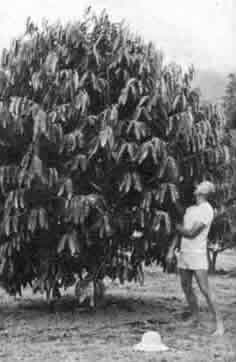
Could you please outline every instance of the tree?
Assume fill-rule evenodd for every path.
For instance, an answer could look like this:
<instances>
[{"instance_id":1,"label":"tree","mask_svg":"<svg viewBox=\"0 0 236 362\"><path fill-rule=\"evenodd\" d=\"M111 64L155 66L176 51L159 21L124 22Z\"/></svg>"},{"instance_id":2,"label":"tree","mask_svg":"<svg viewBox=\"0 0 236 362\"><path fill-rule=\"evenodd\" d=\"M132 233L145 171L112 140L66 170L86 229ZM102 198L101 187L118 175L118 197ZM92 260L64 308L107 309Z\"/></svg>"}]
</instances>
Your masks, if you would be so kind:
<instances>
[{"instance_id":1,"label":"tree","mask_svg":"<svg viewBox=\"0 0 236 362\"><path fill-rule=\"evenodd\" d=\"M236 242L235 235L233 231L232 211L230 208L226 209L224 208L223 210L219 211L214 220L209 234L208 256L209 264L209 271L214 274L216 271L216 263L218 255L228 249L231 249L236 246Z\"/></svg>"},{"instance_id":2,"label":"tree","mask_svg":"<svg viewBox=\"0 0 236 362\"><path fill-rule=\"evenodd\" d=\"M122 24L112 23L106 13L96 16L88 12L81 21L64 26L45 23L39 29L28 19L25 36L13 41L9 50L4 50L2 56L0 118L0 159L1 243L0 250L2 283L9 293L20 293L23 287L30 285L36 290L46 291L48 297L60 287L73 284L76 278L82 278L84 269L95 279L102 279L106 274L121 281L136 279L139 261L162 263L165 267L165 257L178 215L176 209L178 200L188 206L192 201L192 191L195 183L205 179L213 180L217 184L218 192L215 201L219 203L225 198L230 197L230 190L225 180L231 175L229 141L220 112L215 107L199 108L199 95L190 88L194 73L192 68L185 74L177 64L163 65L162 56L153 46L132 35ZM134 230L140 233L141 238L132 238Z\"/></svg>"},{"instance_id":3,"label":"tree","mask_svg":"<svg viewBox=\"0 0 236 362\"><path fill-rule=\"evenodd\" d=\"M229 124L230 127L235 128L236 128L236 74L230 73L228 79L229 77L228 82L226 89L224 98L225 106L225 110L226 114Z\"/></svg>"}]
</instances>

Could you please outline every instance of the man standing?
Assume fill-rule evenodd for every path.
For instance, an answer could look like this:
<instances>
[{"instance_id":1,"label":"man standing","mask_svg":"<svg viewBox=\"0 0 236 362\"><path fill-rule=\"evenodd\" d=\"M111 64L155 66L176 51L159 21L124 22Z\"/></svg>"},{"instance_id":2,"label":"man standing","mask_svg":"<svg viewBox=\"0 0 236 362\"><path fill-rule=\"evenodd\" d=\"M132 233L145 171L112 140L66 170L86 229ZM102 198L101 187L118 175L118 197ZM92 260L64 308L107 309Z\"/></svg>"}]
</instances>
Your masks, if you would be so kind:
<instances>
[{"instance_id":1,"label":"man standing","mask_svg":"<svg viewBox=\"0 0 236 362\"><path fill-rule=\"evenodd\" d=\"M195 324L199 322L199 309L196 296L193 289L193 277L195 277L201 292L205 298L209 307L210 311L214 318L216 325L216 329L214 335L224 335L224 330L223 323L218 311L214 303L209 286L208 277L207 241L210 228L213 220L214 214L213 208L207 200L209 195L214 191L214 186L211 182L205 181L198 185L194 193L196 198L196 204L188 208L185 213L183 225L177 225L176 229L181 238L181 244L178 259L178 265L182 288L189 306L193 323ZM173 258L178 238L175 238L171 246L167 256L167 262L171 262Z\"/></svg>"}]
</instances>

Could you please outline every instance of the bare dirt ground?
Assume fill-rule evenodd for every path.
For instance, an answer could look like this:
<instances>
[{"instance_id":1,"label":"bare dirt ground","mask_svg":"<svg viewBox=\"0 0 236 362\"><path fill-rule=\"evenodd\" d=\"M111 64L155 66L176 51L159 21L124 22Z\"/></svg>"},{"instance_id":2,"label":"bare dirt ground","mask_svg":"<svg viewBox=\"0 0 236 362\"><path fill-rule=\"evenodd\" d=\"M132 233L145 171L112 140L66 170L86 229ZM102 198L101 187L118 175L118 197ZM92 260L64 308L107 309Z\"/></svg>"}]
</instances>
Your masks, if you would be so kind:
<instances>
[{"instance_id":1,"label":"bare dirt ground","mask_svg":"<svg viewBox=\"0 0 236 362\"><path fill-rule=\"evenodd\" d=\"M178 276L164 274L156 267L146 269L146 275L145 286L141 287L135 284L119 285L110 285L107 291L105 306L94 313L79 310L71 296L66 296L56 307L56 313L50 313L43 299L39 296L32 296L31 292L27 290L22 299L15 300L9 297L1 290L0 295L0 316L4 319L9 334L1 333L0 356L0 362L28 361L36 362L41 361L47 362L58 361L102 362L106 361L135 362L141 361L146 362L172 362L176 361L207 362L217 361L222 362L236 362L236 277L230 274L220 274L211 277L211 284L225 321L226 332L224 337L213 338L210 334L213 328L210 316L203 301L200 297L202 326L193 330L181 321L180 314L186 305L179 284ZM148 330L157 330L161 334L164 343L170 347L170 351L159 353L132 352L132 346L140 341L143 333ZM236 268L236 253L227 252L219 258L218 264L225 270Z\"/></svg>"}]
</instances>

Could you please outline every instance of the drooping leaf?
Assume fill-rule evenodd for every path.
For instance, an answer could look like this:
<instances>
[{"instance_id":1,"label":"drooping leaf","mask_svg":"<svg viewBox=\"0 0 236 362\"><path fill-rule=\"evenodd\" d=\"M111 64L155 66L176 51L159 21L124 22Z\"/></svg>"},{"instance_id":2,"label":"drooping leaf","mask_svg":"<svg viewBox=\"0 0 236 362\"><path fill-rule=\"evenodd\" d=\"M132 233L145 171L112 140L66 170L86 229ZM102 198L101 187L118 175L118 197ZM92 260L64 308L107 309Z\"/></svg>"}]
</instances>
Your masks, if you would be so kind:
<instances>
[{"instance_id":1,"label":"drooping leaf","mask_svg":"<svg viewBox=\"0 0 236 362\"><path fill-rule=\"evenodd\" d=\"M57 66L58 62L58 57L56 53L56 52L51 51L53 52L48 53L47 57L45 61L45 68L47 72L50 72L54 74L56 71Z\"/></svg>"}]
</instances>

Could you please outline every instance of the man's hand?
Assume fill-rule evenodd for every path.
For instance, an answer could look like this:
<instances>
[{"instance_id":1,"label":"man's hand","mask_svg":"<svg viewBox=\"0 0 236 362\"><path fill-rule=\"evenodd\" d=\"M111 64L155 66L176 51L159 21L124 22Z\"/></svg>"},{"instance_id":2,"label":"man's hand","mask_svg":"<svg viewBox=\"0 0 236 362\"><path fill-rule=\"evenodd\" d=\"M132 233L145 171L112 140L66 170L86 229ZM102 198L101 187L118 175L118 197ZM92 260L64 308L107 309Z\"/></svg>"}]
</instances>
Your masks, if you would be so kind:
<instances>
[{"instance_id":1,"label":"man's hand","mask_svg":"<svg viewBox=\"0 0 236 362\"><path fill-rule=\"evenodd\" d=\"M175 253L174 255L174 251L171 247L166 256L166 262L169 266L172 262L173 260Z\"/></svg>"},{"instance_id":2,"label":"man's hand","mask_svg":"<svg viewBox=\"0 0 236 362\"><path fill-rule=\"evenodd\" d=\"M175 256L175 250L179 245L179 236L176 234L175 234L172 239L172 241L169 249L165 259L166 259L167 266L168 265L170 265L172 263Z\"/></svg>"}]
</instances>

